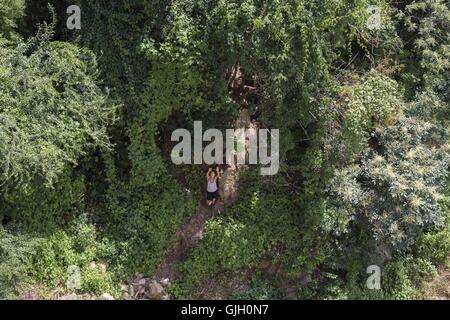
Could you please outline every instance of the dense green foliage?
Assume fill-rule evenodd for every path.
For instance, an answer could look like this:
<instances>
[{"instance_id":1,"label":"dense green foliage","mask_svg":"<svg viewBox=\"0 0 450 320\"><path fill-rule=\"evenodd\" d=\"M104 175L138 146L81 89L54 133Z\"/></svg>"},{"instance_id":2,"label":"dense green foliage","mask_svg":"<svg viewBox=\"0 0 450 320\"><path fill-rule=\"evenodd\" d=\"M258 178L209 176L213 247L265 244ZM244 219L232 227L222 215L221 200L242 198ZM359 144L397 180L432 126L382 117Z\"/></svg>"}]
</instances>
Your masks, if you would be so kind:
<instances>
[{"instance_id":1,"label":"dense green foliage","mask_svg":"<svg viewBox=\"0 0 450 320\"><path fill-rule=\"evenodd\" d=\"M177 1L153 0L78 0L82 13L82 30L66 30L66 1L29 1L9 0L0 4L0 259L0 298L22 297L31 288L43 287L46 294L56 289L66 291L67 268L77 265L83 277L78 292L100 295L106 291L119 297L119 286L137 272L152 276L169 250L179 227L194 214L203 189L203 166L174 166L170 161L170 133L177 128L193 129L193 120L203 120L203 128L230 128L241 107L229 85L233 74L239 68L247 85L254 87L248 102L262 109L261 123L266 127L280 129L280 172L274 176L260 176L257 167L251 167L240 176L237 202L206 222L203 238L178 266L179 275L169 291L177 298L207 298L221 293L223 298L250 299L417 299L426 298L420 285L449 266L450 246L449 167L449 4L442 0L374 1L292 0L191 0ZM375 264L382 268L381 291L366 288L367 267ZM369 28L370 4L380 7L380 29Z\"/></svg>"},{"instance_id":2,"label":"dense green foliage","mask_svg":"<svg viewBox=\"0 0 450 320\"><path fill-rule=\"evenodd\" d=\"M25 6L25 0L4 0L0 5L0 32L9 35L14 29L17 25L18 20L23 14Z\"/></svg>"},{"instance_id":3,"label":"dense green foliage","mask_svg":"<svg viewBox=\"0 0 450 320\"><path fill-rule=\"evenodd\" d=\"M1 153L1 174L3 182L17 186L29 181L35 176L41 176L45 184L52 184L68 163L74 164L88 147L106 145L106 125L109 121L110 112L105 105L105 99L95 82L96 63L93 55L85 49L80 49L70 44L54 42L43 45L29 55L28 51L30 45L19 44L19 47L12 48L3 43L0 54L2 67L0 78L2 85L1 110L2 120L0 137Z\"/></svg>"}]
</instances>

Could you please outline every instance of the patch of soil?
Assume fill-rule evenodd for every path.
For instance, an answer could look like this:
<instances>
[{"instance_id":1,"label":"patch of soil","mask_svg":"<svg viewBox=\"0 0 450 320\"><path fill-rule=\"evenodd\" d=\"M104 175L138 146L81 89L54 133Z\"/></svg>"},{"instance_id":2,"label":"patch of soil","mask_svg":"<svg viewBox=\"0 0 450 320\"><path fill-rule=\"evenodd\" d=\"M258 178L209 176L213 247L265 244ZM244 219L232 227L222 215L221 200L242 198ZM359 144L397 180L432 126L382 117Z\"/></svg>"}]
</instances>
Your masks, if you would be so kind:
<instances>
[{"instance_id":1,"label":"patch of soil","mask_svg":"<svg viewBox=\"0 0 450 320\"><path fill-rule=\"evenodd\" d=\"M435 277L432 281L423 283L423 289L426 295L427 299L436 300L450 300L450 269L446 268L441 268L437 277Z\"/></svg>"}]
</instances>

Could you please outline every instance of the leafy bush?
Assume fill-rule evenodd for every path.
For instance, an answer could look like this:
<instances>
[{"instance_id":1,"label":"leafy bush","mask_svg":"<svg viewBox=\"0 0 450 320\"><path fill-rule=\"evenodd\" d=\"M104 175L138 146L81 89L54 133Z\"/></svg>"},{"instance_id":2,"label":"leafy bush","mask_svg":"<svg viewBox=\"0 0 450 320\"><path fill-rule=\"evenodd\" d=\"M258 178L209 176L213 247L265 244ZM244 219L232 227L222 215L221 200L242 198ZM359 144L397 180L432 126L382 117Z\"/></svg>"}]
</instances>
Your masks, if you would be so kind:
<instances>
[{"instance_id":1,"label":"leafy bush","mask_svg":"<svg viewBox=\"0 0 450 320\"><path fill-rule=\"evenodd\" d=\"M16 47L8 46L0 39L0 94L0 156L0 173L2 180L17 187L25 184L37 176L42 177L42 183L48 186L53 184L68 165L76 164L80 156L93 146L108 146L106 127L110 122L113 108L107 104L105 95L97 85L97 65L95 57L89 50L79 48L71 44L58 42L48 43L38 43L37 49L33 50L34 43L27 44L19 43Z\"/></svg>"},{"instance_id":2,"label":"leafy bush","mask_svg":"<svg viewBox=\"0 0 450 320\"><path fill-rule=\"evenodd\" d=\"M398 84L393 80L377 72L371 72L366 77L361 84L354 87L352 91L352 95L346 115L346 126L349 131L358 136L365 134L366 135L377 126L388 126L393 123L398 116L398 114L402 112L403 104L400 98L400 94L398 91Z\"/></svg>"},{"instance_id":3,"label":"leafy bush","mask_svg":"<svg viewBox=\"0 0 450 320\"><path fill-rule=\"evenodd\" d=\"M25 4L25 0L3 0L0 4L0 34L9 35L12 30L17 26L18 18L22 17L24 12Z\"/></svg>"},{"instance_id":4,"label":"leafy bush","mask_svg":"<svg viewBox=\"0 0 450 320\"><path fill-rule=\"evenodd\" d=\"M258 251L262 249L255 243L249 242L248 236L252 231L242 223L236 222L232 219L225 220L221 218L217 218L208 222L203 241L201 247L195 250L193 254L189 260L183 264L182 269L184 274L182 282L186 282L188 286L193 284L203 276L213 275L219 272L235 272L244 266L247 266L255 261L255 255L258 255Z\"/></svg>"},{"instance_id":5,"label":"leafy bush","mask_svg":"<svg viewBox=\"0 0 450 320\"><path fill-rule=\"evenodd\" d=\"M423 274L430 272L429 265L427 265L425 270L417 269L417 266L411 258L409 258L397 262L393 262L387 265L385 269L385 275L383 278L383 290L386 291L387 295L390 299L421 299L422 295L420 291L417 287L418 279L416 278L412 278L413 275L417 275L416 271L423 271Z\"/></svg>"},{"instance_id":6,"label":"leafy bush","mask_svg":"<svg viewBox=\"0 0 450 320\"><path fill-rule=\"evenodd\" d=\"M51 288L58 286L64 288L69 275L68 271L70 267L74 266L79 268L81 273L81 291L96 294L100 294L106 291L110 293L115 293L118 288L114 284L113 277L111 273L100 268L97 264L93 265L91 263L106 261L115 250L114 246L105 239L101 240L97 238L95 227L88 221L86 215L81 215L79 218L72 222L67 231L59 230L47 238L42 239L32 258L29 268L29 272L35 280Z\"/></svg>"},{"instance_id":7,"label":"leafy bush","mask_svg":"<svg viewBox=\"0 0 450 320\"><path fill-rule=\"evenodd\" d=\"M370 226L369 230L377 243L383 243L397 251L411 250L423 227L443 228L445 219L445 213L442 209L440 203L442 199L447 171L448 157L447 146L441 144L447 133L440 127L424 121L409 117L401 117L394 125L386 128L379 128L373 135L378 144L378 148L367 147L361 156L358 166L352 164L345 168L336 171L329 188L330 202L335 204L336 210L331 212L340 213L345 210L346 221L354 219L356 214L364 214ZM442 148L432 148L431 144L442 145ZM363 224L362 229L368 229Z\"/></svg>"},{"instance_id":8,"label":"leafy bush","mask_svg":"<svg viewBox=\"0 0 450 320\"><path fill-rule=\"evenodd\" d=\"M432 232L423 234L418 241L417 247L418 249L417 255L432 262L435 265L449 265L450 249L450 231L446 228L442 230L435 233Z\"/></svg>"},{"instance_id":9,"label":"leafy bush","mask_svg":"<svg viewBox=\"0 0 450 320\"><path fill-rule=\"evenodd\" d=\"M4 229L3 226L0 226L0 299L6 299L13 298L17 292L18 287L23 284L30 281L26 272L29 261L29 257L34 254L37 244L37 240L21 234L16 234Z\"/></svg>"},{"instance_id":10,"label":"leafy bush","mask_svg":"<svg viewBox=\"0 0 450 320\"><path fill-rule=\"evenodd\" d=\"M272 300L280 298L279 292L268 282L260 281L261 280L256 280L252 283L251 287L243 291L234 292L229 295L227 299L234 300Z\"/></svg>"}]
</instances>

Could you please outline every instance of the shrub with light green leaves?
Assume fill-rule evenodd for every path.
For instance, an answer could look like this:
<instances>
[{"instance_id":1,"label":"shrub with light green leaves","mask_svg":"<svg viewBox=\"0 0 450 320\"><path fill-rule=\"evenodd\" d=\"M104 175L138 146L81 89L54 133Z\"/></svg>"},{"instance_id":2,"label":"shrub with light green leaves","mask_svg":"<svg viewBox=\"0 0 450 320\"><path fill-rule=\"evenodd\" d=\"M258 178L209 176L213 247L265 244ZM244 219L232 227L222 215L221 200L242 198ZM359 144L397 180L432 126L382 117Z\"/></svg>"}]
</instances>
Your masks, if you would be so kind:
<instances>
[{"instance_id":1,"label":"shrub with light green leaves","mask_svg":"<svg viewBox=\"0 0 450 320\"><path fill-rule=\"evenodd\" d=\"M366 135L377 126L387 126L391 125L403 110L403 104L400 98L399 86L395 81L379 73L373 71L366 76L360 84L352 88L351 99L345 116L346 120L346 126L349 131L358 136Z\"/></svg>"},{"instance_id":2,"label":"shrub with light green leaves","mask_svg":"<svg viewBox=\"0 0 450 320\"><path fill-rule=\"evenodd\" d=\"M76 220L72 221L67 231L59 230L47 238L41 240L40 244L32 257L29 272L33 278L39 283L44 284L49 288L60 287L66 290L66 282L69 275L69 267L75 267L79 268L81 276L81 291L96 294L107 292L112 294L117 292L117 284L114 280L113 274L108 270L102 270L98 264L107 260L115 251L114 245L106 239L99 239L96 233L96 229L87 219L86 215L81 215Z\"/></svg>"},{"instance_id":3,"label":"shrub with light green leaves","mask_svg":"<svg viewBox=\"0 0 450 320\"><path fill-rule=\"evenodd\" d=\"M2 0L0 3L0 36L3 32L4 35L8 36L11 32L17 25L18 19L23 16L25 5L25 0Z\"/></svg>"},{"instance_id":4,"label":"shrub with light green leaves","mask_svg":"<svg viewBox=\"0 0 450 320\"><path fill-rule=\"evenodd\" d=\"M30 256L34 254L38 243L37 240L26 235L4 229L4 227L0 225L0 300L14 298L17 292L19 286L30 281L27 272L27 268Z\"/></svg>"},{"instance_id":5,"label":"shrub with light green leaves","mask_svg":"<svg viewBox=\"0 0 450 320\"><path fill-rule=\"evenodd\" d=\"M41 177L45 185L49 186L56 181L65 168L77 164L79 158L91 147L108 145L107 127L111 120L114 108L108 105L105 94L97 84L97 63L95 57L89 50L67 43L57 42L50 43L8 44L0 37L0 175L4 184L12 185L16 188L20 185L24 186L36 176Z\"/></svg>"}]
</instances>

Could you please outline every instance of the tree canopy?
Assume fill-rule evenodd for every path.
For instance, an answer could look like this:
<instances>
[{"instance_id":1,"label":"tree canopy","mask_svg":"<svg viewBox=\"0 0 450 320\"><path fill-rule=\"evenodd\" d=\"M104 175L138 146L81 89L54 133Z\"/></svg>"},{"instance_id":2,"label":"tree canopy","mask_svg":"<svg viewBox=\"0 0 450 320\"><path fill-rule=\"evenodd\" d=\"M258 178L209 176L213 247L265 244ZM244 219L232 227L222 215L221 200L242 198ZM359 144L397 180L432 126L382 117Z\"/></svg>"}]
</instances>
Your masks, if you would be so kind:
<instances>
[{"instance_id":1,"label":"tree canopy","mask_svg":"<svg viewBox=\"0 0 450 320\"><path fill-rule=\"evenodd\" d=\"M442 281L438 273L448 269L450 252L449 169L449 4L442 0L414 0L391 2L383 0L340 1L328 0L187 0L183 1L77 0L82 12L82 30L68 30L65 25L67 1L5 1L0 6L0 297L23 297L41 285L51 297L53 290L71 291L66 284L68 268L80 268L82 284L75 292L100 296L106 292L117 298L128 297L120 292L121 283L131 283L137 272L148 278L169 274L173 277L164 289L169 298L306 299L419 299L450 292L427 291L424 281ZM180 127L193 132L194 121L201 120L204 128L231 129L245 110L249 114L257 107L262 111L258 127L280 130L280 171L274 176L260 176L258 166L248 166L238 174L235 199L212 209L204 206L206 165L174 165L170 160L172 131ZM372 291L366 284L368 267L375 265L382 269L382 289Z\"/></svg>"}]
</instances>

